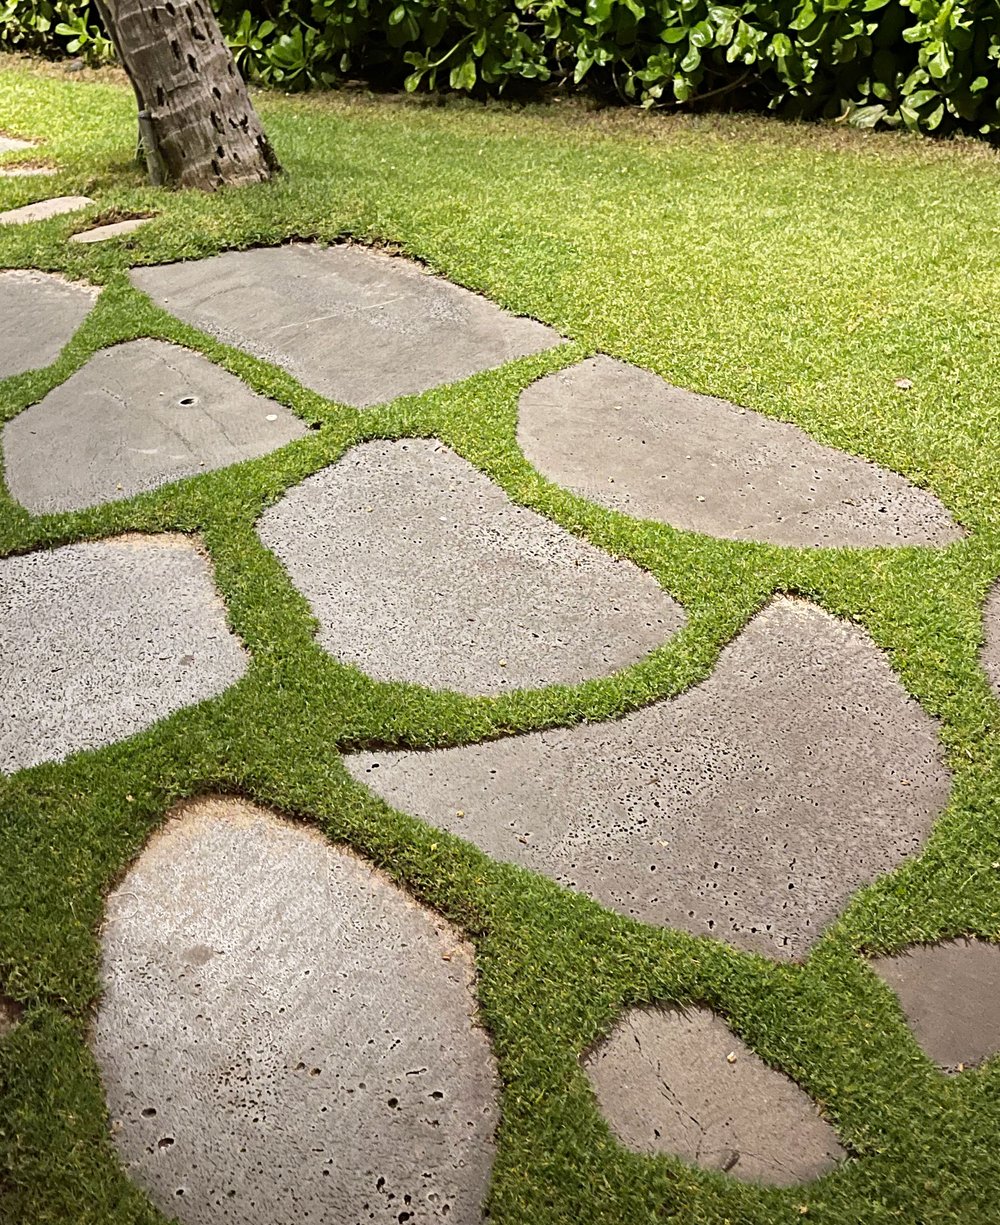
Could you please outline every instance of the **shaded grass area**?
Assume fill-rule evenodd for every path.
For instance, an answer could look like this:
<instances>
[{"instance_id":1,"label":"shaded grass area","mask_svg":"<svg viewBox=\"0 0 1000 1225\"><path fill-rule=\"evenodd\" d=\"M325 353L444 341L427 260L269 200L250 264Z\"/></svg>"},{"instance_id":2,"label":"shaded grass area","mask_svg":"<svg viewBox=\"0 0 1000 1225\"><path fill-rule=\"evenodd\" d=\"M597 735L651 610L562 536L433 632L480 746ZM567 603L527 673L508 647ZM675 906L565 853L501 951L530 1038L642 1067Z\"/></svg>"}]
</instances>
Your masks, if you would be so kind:
<instances>
[{"instance_id":1,"label":"shaded grass area","mask_svg":"<svg viewBox=\"0 0 1000 1225\"><path fill-rule=\"evenodd\" d=\"M150 190L132 162L132 98L115 83L70 81L18 62L0 63L0 130L45 139L41 154L64 168L58 179L0 179L0 209L59 192L93 195L92 215L155 211L158 219L124 243L78 248L64 240L89 214L0 232L0 266L53 269L106 286L95 310L52 367L0 383L0 420L12 417L76 371L97 348L144 335L197 349L320 428L272 455L87 512L32 517L0 495L0 552L8 554L131 530L194 532L210 553L233 627L253 654L247 677L218 699L178 713L129 741L0 779L0 988L26 1007L21 1025L0 1046L0 1221L118 1225L162 1220L119 1170L108 1142L101 1088L84 1039L98 987L96 939L105 894L176 800L210 791L238 793L310 822L361 852L462 927L476 944L482 1009L501 1065L503 1112L491 1207L496 1222L721 1225L995 1222L1000 1168L1000 1064L945 1080L916 1047L892 996L859 955L962 932L1000 938L1000 708L979 666L982 601L1000 571L1000 188L994 156L978 147L788 128L752 119L679 121L563 110L417 106L359 97L259 100L287 175L270 185L207 197ZM348 777L339 754L361 746L436 746L624 713L704 679L724 645L775 592L799 593L865 626L923 707L938 718L955 781L951 802L921 856L860 894L802 965L774 964L713 941L639 925L389 808ZM687 610L688 626L645 660L609 679L485 699L371 681L318 649L308 608L253 530L254 519L287 488L365 438L438 436L521 501L604 549L645 566ZM544 480L515 446L517 393L529 382L596 349L641 364L675 382L801 424L818 438L892 467L939 495L969 534L947 549L800 550L718 541L600 509ZM562 330L566 346L444 388L360 413L305 390L288 375L174 321L128 284L126 267L294 238L345 238L393 244L451 278ZM810 1187L772 1191L621 1149L601 1120L577 1061L626 1003L700 1000L720 1010L761 1057L788 1072L821 1103L854 1159Z\"/></svg>"}]
</instances>

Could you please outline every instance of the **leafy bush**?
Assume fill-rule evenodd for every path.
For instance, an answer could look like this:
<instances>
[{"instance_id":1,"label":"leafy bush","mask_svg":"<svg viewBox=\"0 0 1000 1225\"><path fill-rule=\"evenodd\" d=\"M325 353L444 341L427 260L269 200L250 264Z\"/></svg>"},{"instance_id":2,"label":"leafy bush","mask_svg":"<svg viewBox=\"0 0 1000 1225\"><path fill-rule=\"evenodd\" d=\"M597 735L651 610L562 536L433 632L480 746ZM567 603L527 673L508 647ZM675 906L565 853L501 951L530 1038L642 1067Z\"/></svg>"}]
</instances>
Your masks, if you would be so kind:
<instances>
[{"instance_id":1,"label":"leafy bush","mask_svg":"<svg viewBox=\"0 0 1000 1225\"><path fill-rule=\"evenodd\" d=\"M428 88L492 94L518 85L544 82L597 90L643 106L745 105L800 116L844 117L858 126L901 125L923 132L965 130L1000 139L1000 0L746 0L728 5L705 0L250 0L213 0L240 66L249 79L290 90L330 84L349 76L362 76L414 90ZM0 45L103 58L111 51L88 0L0 0Z\"/></svg>"}]
</instances>

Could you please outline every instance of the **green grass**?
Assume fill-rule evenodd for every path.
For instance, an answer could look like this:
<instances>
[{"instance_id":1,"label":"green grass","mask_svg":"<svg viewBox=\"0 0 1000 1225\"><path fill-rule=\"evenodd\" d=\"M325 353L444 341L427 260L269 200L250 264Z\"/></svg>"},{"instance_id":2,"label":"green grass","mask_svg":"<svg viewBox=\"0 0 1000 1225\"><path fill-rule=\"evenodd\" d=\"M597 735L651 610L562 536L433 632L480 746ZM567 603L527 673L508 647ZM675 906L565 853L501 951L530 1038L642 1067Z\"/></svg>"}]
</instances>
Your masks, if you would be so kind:
<instances>
[{"instance_id":1,"label":"green grass","mask_svg":"<svg viewBox=\"0 0 1000 1225\"><path fill-rule=\"evenodd\" d=\"M149 189L133 163L132 97L113 80L75 80L15 60L0 63L0 128L46 140L39 153L64 168L57 179L0 180L0 209L64 191L94 196L92 215L149 210L158 218L124 245L66 246L81 216L0 232L0 266L56 269L106 286L95 310L54 366L0 383L0 420L8 419L76 371L97 348L136 336L161 336L199 350L321 428L273 455L89 512L33 517L0 495L0 554L132 530L196 532L210 552L233 625L254 656L247 677L218 699L181 712L126 742L0 780L0 988L25 1006L23 1022L0 1047L0 1220L6 1225L121 1225L162 1220L122 1175L106 1137L103 1098L85 1038L98 987L96 936L105 894L176 800L210 791L236 792L318 824L332 839L350 844L464 928L477 947L482 1008L501 1065L503 1112L491 1207L499 1225L640 1225L782 1225L787 1222L995 1225L1000 1174L1000 1061L953 1079L941 1077L916 1045L892 996L860 955L965 932L1000 939L1000 708L979 666L982 600L1000 572L1000 193L995 153L981 147L728 119L678 119L580 110L408 105L356 96L258 100L287 174L273 184L205 197ZM386 807L346 775L339 751L363 745L443 745L583 719L608 719L708 676L719 651L774 592L798 592L867 628L912 694L937 718L954 777L952 800L921 855L859 894L802 965L776 964L711 941L636 924ZM647 567L688 612L688 626L649 658L609 679L484 700L371 681L318 650L308 609L252 529L263 506L362 438L437 435L519 500L603 548ZM801 424L817 438L896 469L939 495L969 534L947 549L798 550L722 542L601 510L543 480L525 461L514 441L517 392L538 375L598 349L653 369L671 381ZM561 329L570 342L555 352L361 414L306 391L289 376L174 321L128 285L126 267L299 237L345 237L393 244L451 278ZM819 1101L855 1159L813 1185L786 1191L760 1188L618 1147L596 1109L577 1060L629 1001L707 1001L770 1063L787 1071Z\"/></svg>"}]
</instances>

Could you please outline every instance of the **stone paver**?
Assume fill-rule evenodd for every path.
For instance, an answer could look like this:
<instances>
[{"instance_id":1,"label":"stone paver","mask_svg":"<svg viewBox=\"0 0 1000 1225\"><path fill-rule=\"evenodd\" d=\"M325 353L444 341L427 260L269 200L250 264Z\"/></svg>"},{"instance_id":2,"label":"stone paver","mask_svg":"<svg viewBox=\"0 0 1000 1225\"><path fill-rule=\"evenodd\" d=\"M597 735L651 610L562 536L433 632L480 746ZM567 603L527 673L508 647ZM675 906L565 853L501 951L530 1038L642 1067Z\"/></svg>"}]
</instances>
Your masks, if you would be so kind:
<instances>
[{"instance_id":1,"label":"stone paver","mask_svg":"<svg viewBox=\"0 0 1000 1225\"><path fill-rule=\"evenodd\" d=\"M618 562L532 511L512 504L498 487L456 454L431 441L371 442L352 449L340 462L308 478L260 518L260 537L279 556L321 623L319 641L326 650L379 680L402 680L474 694L579 681L613 672L661 645L682 623L683 613L650 576L628 562Z\"/></svg>"},{"instance_id":2,"label":"stone paver","mask_svg":"<svg viewBox=\"0 0 1000 1225\"><path fill-rule=\"evenodd\" d=\"M92 287L66 281L54 275L30 271L0 271L0 378L5 378L52 363L92 308L97 296Z\"/></svg>"},{"instance_id":3,"label":"stone paver","mask_svg":"<svg viewBox=\"0 0 1000 1225\"><path fill-rule=\"evenodd\" d=\"M33 147L32 142L17 138L6 136L0 133L0 154L24 150Z\"/></svg>"},{"instance_id":4,"label":"stone paver","mask_svg":"<svg viewBox=\"0 0 1000 1225\"><path fill-rule=\"evenodd\" d=\"M179 709L221 693L245 672L248 659L229 631L209 564L186 537L170 536L128 536L101 542L77 544L0 560L0 694L0 770L10 772L128 737Z\"/></svg>"},{"instance_id":5,"label":"stone paver","mask_svg":"<svg viewBox=\"0 0 1000 1225\"><path fill-rule=\"evenodd\" d=\"M71 235L69 241L78 244L90 244L102 242L129 235L148 223L149 217L133 218L103 225Z\"/></svg>"},{"instance_id":6,"label":"stone paver","mask_svg":"<svg viewBox=\"0 0 1000 1225\"><path fill-rule=\"evenodd\" d=\"M468 946L444 920L417 905L367 864L306 828L289 824L239 800L211 799L183 809L154 839L110 899L103 936L103 986L93 1042L108 1097L114 1140L129 1172L165 1214L187 1225L287 1225L366 1222L472 1225L482 1219L498 1115L496 1075L488 1041L476 1022L473 961Z\"/></svg>"},{"instance_id":7,"label":"stone paver","mask_svg":"<svg viewBox=\"0 0 1000 1225\"><path fill-rule=\"evenodd\" d=\"M76 509L127 497L172 481L267 453L306 433L306 427L286 408L251 391L242 381L194 352L164 342L144 339L100 351L76 374L7 424L2 433L8 486L13 497L34 512Z\"/></svg>"},{"instance_id":8,"label":"stone paver","mask_svg":"<svg viewBox=\"0 0 1000 1225\"><path fill-rule=\"evenodd\" d=\"M997 585L990 594L985 605L984 620L985 642L982 655L983 666L993 687L1000 697L1000 585Z\"/></svg>"},{"instance_id":9,"label":"stone paver","mask_svg":"<svg viewBox=\"0 0 1000 1225\"><path fill-rule=\"evenodd\" d=\"M586 1058L584 1066L612 1130L624 1144L643 1153L670 1153L709 1169L722 1170L741 1180L786 1186L807 1182L826 1172L847 1156L833 1131L804 1092L787 1077L768 1066L731 1031L721 1018L704 1008L677 1010L635 1008L623 1015L610 1035Z\"/></svg>"},{"instance_id":10,"label":"stone paver","mask_svg":"<svg viewBox=\"0 0 1000 1225\"><path fill-rule=\"evenodd\" d=\"M78 211L95 203L92 199L81 196L71 196L47 199L0 213L0 224L27 224Z\"/></svg>"},{"instance_id":11,"label":"stone paver","mask_svg":"<svg viewBox=\"0 0 1000 1225\"><path fill-rule=\"evenodd\" d=\"M506 314L486 299L426 273L415 263L355 246L319 247L307 243L224 254L205 260L132 270L132 281L173 314L227 342L286 369L305 385L339 402L365 407L460 379L560 343L558 334L536 321Z\"/></svg>"},{"instance_id":12,"label":"stone paver","mask_svg":"<svg viewBox=\"0 0 1000 1225\"><path fill-rule=\"evenodd\" d=\"M1000 946L975 939L914 946L896 956L874 959L870 964L896 994L916 1038L930 1059L948 1071L976 1064L1000 1052Z\"/></svg>"},{"instance_id":13,"label":"stone paver","mask_svg":"<svg viewBox=\"0 0 1000 1225\"><path fill-rule=\"evenodd\" d=\"M601 356L545 377L526 389L520 400L518 440L527 458L547 477L604 506L638 517L663 520L677 527L738 540L759 540L794 546L863 546L945 544L963 535L939 500L892 472L820 444L796 427L719 400L672 387L650 372Z\"/></svg>"},{"instance_id":14,"label":"stone paver","mask_svg":"<svg viewBox=\"0 0 1000 1225\"><path fill-rule=\"evenodd\" d=\"M345 759L350 772L395 806L471 840L493 857L532 868L641 920L712 935L772 956L803 955L854 892L916 852L948 797L949 781L932 721L904 690L866 633L802 601L779 599L766 608L724 652L709 679L676 699L652 705L615 722L542 732L471 746L431 752L363 753Z\"/></svg>"},{"instance_id":15,"label":"stone paver","mask_svg":"<svg viewBox=\"0 0 1000 1225\"><path fill-rule=\"evenodd\" d=\"M49 167L14 165L12 166L0 166L0 177L6 178L39 177L53 176L57 173L56 169Z\"/></svg>"}]
</instances>

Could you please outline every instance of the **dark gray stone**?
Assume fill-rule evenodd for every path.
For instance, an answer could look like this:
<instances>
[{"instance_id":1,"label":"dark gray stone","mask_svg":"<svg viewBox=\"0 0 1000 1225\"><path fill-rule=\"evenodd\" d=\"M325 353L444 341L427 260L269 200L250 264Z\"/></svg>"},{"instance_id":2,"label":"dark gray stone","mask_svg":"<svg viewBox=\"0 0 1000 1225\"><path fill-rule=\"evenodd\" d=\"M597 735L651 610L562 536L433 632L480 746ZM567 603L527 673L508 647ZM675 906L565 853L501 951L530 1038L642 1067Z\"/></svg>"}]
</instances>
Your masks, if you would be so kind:
<instances>
[{"instance_id":1,"label":"dark gray stone","mask_svg":"<svg viewBox=\"0 0 1000 1225\"><path fill-rule=\"evenodd\" d=\"M350 772L395 806L468 839L496 858L523 865L586 893L626 915L717 937L765 954L788 957L804 954L853 893L917 852L949 793L949 778L931 719L906 695L885 660L863 631L799 600L781 599L771 604L725 649L710 679L673 700L657 703L615 722L554 730L441 751L358 754L345 759Z\"/></svg>"},{"instance_id":2,"label":"dark gray stone","mask_svg":"<svg viewBox=\"0 0 1000 1225\"><path fill-rule=\"evenodd\" d=\"M150 844L109 900L103 936L103 988L93 1039L108 1098L113 1138L127 1169L165 1215L189 1225L353 1225L367 1222L472 1225L482 1219L498 1118L496 1072L487 1038L476 1022L473 957L459 933L357 857L331 845L316 831L292 825L237 799L209 799L181 809Z\"/></svg>"},{"instance_id":3,"label":"dark gray stone","mask_svg":"<svg viewBox=\"0 0 1000 1225\"><path fill-rule=\"evenodd\" d=\"M10 772L126 738L177 710L221 693L244 674L248 659L227 627L224 608L215 590L210 565L186 537L167 535L125 537L0 559L0 623L3 627L3 648L0 652L0 770Z\"/></svg>"},{"instance_id":4,"label":"dark gray stone","mask_svg":"<svg viewBox=\"0 0 1000 1225\"><path fill-rule=\"evenodd\" d=\"M933 945L915 945L896 956L874 959L871 966L896 994L917 1040L931 1060L948 1071L975 1065L1000 1052L1000 945L977 940L962 940Z\"/></svg>"},{"instance_id":5,"label":"dark gray stone","mask_svg":"<svg viewBox=\"0 0 1000 1225\"><path fill-rule=\"evenodd\" d=\"M708 1169L723 1171L743 1181L789 1186L811 1181L830 1170L847 1156L833 1131L804 1092L784 1075L769 1067L732 1032L721 1018L704 1008L676 1010L634 1008L621 1017L611 1034L586 1058L584 1066L609 1125L623 1144L644 1153L669 1153Z\"/></svg>"},{"instance_id":6,"label":"dark gray stone","mask_svg":"<svg viewBox=\"0 0 1000 1225\"><path fill-rule=\"evenodd\" d=\"M133 269L132 282L171 313L227 342L288 370L303 384L335 400L363 408L407 394L415 394L560 343L558 334L536 321L506 314L486 299L425 272L416 263L348 244L325 249L305 243L222 254L202 261Z\"/></svg>"},{"instance_id":7,"label":"dark gray stone","mask_svg":"<svg viewBox=\"0 0 1000 1225\"><path fill-rule=\"evenodd\" d=\"M738 540L758 540L793 546L864 546L946 544L963 536L939 500L892 472L820 444L796 427L719 400L672 387L650 372L601 356L540 379L521 394L518 439L527 458L547 477L600 504L637 517L661 520L677 527Z\"/></svg>"},{"instance_id":8,"label":"dark gray stone","mask_svg":"<svg viewBox=\"0 0 1000 1225\"><path fill-rule=\"evenodd\" d=\"M171 481L265 454L306 433L306 427L288 409L254 393L237 378L194 352L163 342L145 339L103 350L63 384L8 423L2 434L8 485L12 496L33 512L77 509L128 497Z\"/></svg>"},{"instance_id":9,"label":"dark gray stone","mask_svg":"<svg viewBox=\"0 0 1000 1225\"><path fill-rule=\"evenodd\" d=\"M78 196L70 196L47 199L0 213L0 225L14 225L27 224L78 211L91 205L95 202L88 197Z\"/></svg>"},{"instance_id":10,"label":"dark gray stone","mask_svg":"<svg viewBox=\"0 0 1000 1225\"><path fill-rule=\"evenodd\" d=\"M0 379L52 364L92 308L97 295L89 286L68 282L57 276L33 271L0 271Z\"/></svg>"},{"instance_id":11,"label":"dark gray stone","mask_svg":"<svg viewBox=\"0 0 1000 1225\"><path fill-rule=\"evenodd\" d=\"M498 487L456 454L429 440L371 442L354 448L338 463L308 478L263 515L258 526L264 543L275 551L320 621L319 643L330 653L381 680L397 679L474 694L581 681L625 667L659 645L682 624L683 613L650 576L629 562L617 561L532 511L512 504Z\"/></svg>"},{"instance_id":12,"label":"dark gray stone","mask_svg":"<svg viewBox=\"0 0 1000 1225\"><path fill-rule=\"evenodd\" d=\"M984 613L984 622L985 642L982 655L983 666L991 683L1000 697L1000 584L991 591L986 603Z\"/></svg>"}]
</instances>

